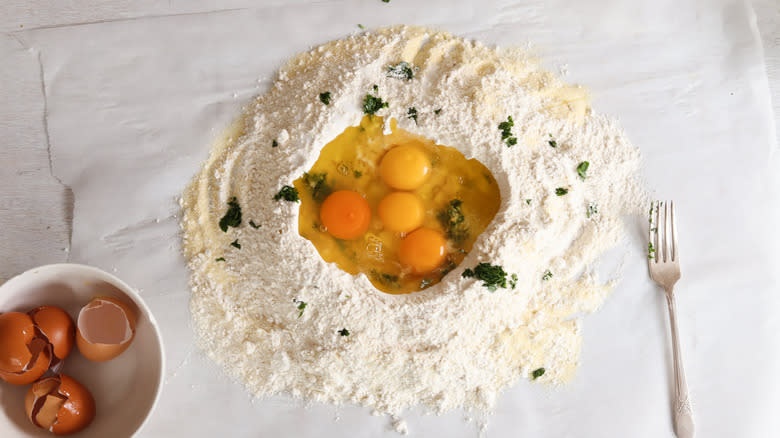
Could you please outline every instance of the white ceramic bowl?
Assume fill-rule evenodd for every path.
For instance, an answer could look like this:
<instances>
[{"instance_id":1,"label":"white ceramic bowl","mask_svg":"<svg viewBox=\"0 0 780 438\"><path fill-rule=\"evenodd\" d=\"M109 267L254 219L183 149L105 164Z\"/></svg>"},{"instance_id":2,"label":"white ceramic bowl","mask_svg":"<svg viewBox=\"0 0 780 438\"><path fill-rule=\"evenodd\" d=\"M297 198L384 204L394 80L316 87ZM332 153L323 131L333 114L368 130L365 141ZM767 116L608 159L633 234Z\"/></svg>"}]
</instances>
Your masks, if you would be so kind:
<instances>
[{"instance_id":1,"label":"white ceramic bowl","mask_svg":"<svg viewBox=\"0 0 780 438\"><path fill-rule=\"evenodd\" d=\"M54 264L32 269L9 280L0 287L0 312L15 311L26 312L40 305L54 305L62 308L75 319L80 309L96 296L106 296L118 298L135 307L138 318L135 337L130 347L118 357L108 362L98 363L89 361L80 355L76 346L65 361L62 373L69 375L86 386L95 398L97 415L90 426L72 437L119 438L130 437L140 429L155 407L161 391L164 366L164 350L157 323L138 293L116 277L93 267L75 264ZM29 386L16 386L0 381L0 434L3 438L53 435L32 425L26 417L24 406L24 396Z\"/></svg>"}]
</instances>

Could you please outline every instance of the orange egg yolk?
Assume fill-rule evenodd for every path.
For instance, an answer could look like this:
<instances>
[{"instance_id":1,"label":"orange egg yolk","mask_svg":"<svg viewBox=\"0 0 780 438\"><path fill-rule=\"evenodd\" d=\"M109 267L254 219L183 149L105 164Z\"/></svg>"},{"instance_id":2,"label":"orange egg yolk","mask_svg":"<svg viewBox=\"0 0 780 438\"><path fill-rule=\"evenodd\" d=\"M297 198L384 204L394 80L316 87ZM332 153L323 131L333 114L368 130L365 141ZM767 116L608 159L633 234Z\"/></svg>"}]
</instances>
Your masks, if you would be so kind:
<instances>
[{"instance_id":1,"label":"orange egg yolk","mask_svg":"<svg viewBox=\"0 0 780 438\"><path fill-rule=\"evenodd\" d=\"M445 259L446 255L446 240L440 232L429 228L421 228L406 236L401 242L399 250L399 261L405 266L409 267L416 273L426 273L432 271L441 265Z\"/></svg>"},{"instance_id":2,"label":"orange egg yolk","mask_svg":"<svg viewBox=\"0 0 780 438\"><path fill-rule=\"evenodd\" d=\"M368 203L365 198L355 191L347 190L341 190L333 193L326 198L323 202L320 211L320 219L329 234L339 239L349 240L357 238L363 235L368 228L371 218L371 210Z\"/></svg>"},{"instance_id":3,"label":"orange egg yolk","mask_svg":"<svg viewBox=\"0 0 780 438\"><path fill-rule=\"evenodd\" d=\"M424 207L422 202L418 196L414 194L406 192L392 192L383 198L378 205L378 215L386 229L396 232L403 233L408 233L416 229L422 225L424 217Z\"/></svg>"},{"instance_id":4,"label":"orange egg yolk","mask_svg":"<svg viewBox=\"0 0 780 438\"><path fill-rule=\"evenodd\" d=\"M431 163L423 151L413 146L406 145L402 145L390 149L383 157L380 164L380 173L383 180L391 187L400 190L414 190L421 186L429 175L431 167Z\"/></svg>"}]
</instances>

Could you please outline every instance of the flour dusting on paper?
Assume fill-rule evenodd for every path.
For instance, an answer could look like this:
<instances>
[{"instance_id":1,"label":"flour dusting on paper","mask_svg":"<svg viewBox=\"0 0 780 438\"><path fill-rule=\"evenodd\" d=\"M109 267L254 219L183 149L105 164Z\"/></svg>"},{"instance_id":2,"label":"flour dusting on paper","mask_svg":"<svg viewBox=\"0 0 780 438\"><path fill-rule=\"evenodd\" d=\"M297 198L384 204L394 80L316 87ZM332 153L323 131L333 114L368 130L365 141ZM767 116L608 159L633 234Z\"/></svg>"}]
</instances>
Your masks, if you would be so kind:
<instances>
[{"instance_id":1,"label":"flour dusting on paper","mask_svg":"<svg viewBox=\"0 0 780 438\"><path fill-rule=\"evenodd\" d=\"M597 279L591 268L599 255L622 240L624 217L641 212L644 196L639 180L640 156L614 120L591 112L586 92L541 69L538 61L519 49L496 49L425 28L393 27L329 43L297 56L282 68L271 90L251 103L230 137L216 145L182 199L185 253L191 272L193 322L203 351L259 397L280 393L320 402L361 404L391 415L420 404L438 413L461 407L478 413L490 411L501 391L522 378L555 385L571 380L575 374L582 343L580 322L583 314L596 311L613 288ZM298 203L274 200L281 187L300 177L316 160L322 147L347 127L357 125L363 115L362 102L367 93L374 93L390 104L376 114L397 121L398 127L455 148L489 168L499 184L502 200L499 212L463 262L437 285L418 293L394 296L377 291L364 275L352 276L323 261L313 245L298 234ZM463 270L483 262L498 265L517 276L516 286L489 291L480 280L462 277ZM220 224L234 196L243 213L239 225L222 229ZM410 80L386 75L387 68L404 61L414 70ZM512 134L518 141L509 147L498 126L510 116L514 122ZM407 425L398 418L393 428L404 433ZM415 121L406 116L409 107L417 108ZM329 92L329 105L321 103L320 93Z\"/></svg>"}]
</instances>

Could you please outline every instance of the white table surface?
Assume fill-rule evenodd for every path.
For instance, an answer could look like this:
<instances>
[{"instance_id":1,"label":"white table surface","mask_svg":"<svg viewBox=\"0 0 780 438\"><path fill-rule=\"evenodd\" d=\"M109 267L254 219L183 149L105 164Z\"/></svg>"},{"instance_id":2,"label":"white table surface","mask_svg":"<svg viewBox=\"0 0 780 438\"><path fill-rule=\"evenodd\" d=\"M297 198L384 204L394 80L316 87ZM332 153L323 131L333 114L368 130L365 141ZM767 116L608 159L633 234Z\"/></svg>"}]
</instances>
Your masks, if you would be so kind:
<instances>
[{"instance_id":1,"label":"white table surface","mask_svg":"<svg viewBox=\"0 0 780 438\"><path fill-rule=\"evenodd\" d=\"M567 81L584 84L594 93L594 110L618 117L634 143L643 150L648 185L663 198L674 198L679 208L683 271L678 298L682 348L700 437L780 437L780 311L779 254L780 189L776 130L780 85L780 8L774 1L647 2L554 0L512 1L399 0L285 1L109 1L64 2L4 0L0 2L0 207L0 280L38 265L67 261L91 264L112 272L139 289L161 324L168 361L163 397L140 437L199 436L328 436L393 437L389 418L371 416L368 408L309 405L284 396L255 401L193 346L189 324L187 276L179 250L176 198L206 156L211 139L237 114L243 102L266 89L281 62L295 53L358 30L358 22L368 27L399 23L429 25L503 47L533 42L549 68L567 72ZM671 362L663 297L648 279L642 259L627 264L624 279L601 311L585 319L582 364L575 382L557 391L524 382L504 393L484 434L489 437L670 437ZM477 426L457 411L440 417L406 413L411 436L477 437ZM629 240L641 254L639 231L632 228Z\"/></svg>"}]
</instances>

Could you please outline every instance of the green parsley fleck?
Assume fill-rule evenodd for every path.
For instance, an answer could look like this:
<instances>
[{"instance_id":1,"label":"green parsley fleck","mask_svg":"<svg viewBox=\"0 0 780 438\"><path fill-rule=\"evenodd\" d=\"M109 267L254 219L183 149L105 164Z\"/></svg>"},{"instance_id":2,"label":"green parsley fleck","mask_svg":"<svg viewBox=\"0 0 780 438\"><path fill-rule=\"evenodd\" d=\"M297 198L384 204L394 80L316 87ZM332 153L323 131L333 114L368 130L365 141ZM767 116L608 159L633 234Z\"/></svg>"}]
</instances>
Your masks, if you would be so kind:
<instances>
[{"instance_id":1,"label":"green parsley fleck","mask_svg":"<svg viewBox=\"0 0 780 438\"><path fill-rule=\"evenodd\" d=\"M294 300L293 299L294 303L298 304L297 309L299 310L298 317L299 318L301 317L307 305L307 303L299 300Z\"/></svg>"},{"instance_id":2,"label":"green parsley fleck","mask_svg":"<svg viewBox=\"0 0 780 438\"><path fill-rule=\"evenodd\" d=\"M408 109L407 118L412 119L414 120L416 125L417 125L418 119L418 115L417 111L415 107L411 107Z\"/></svg>"},{"instance_id":3,"label":"green parsley fleck","mask_svg":"<svg viewBox=\"0 0 780 438\"><path fill-rule=\"evenodd\" d=\"M467 269L462 273L462 277L465 278L473 277L483 281L482 285L492 292L496 291L498 287L507 288L506 279L507 274L501 266L488 263L480 263L473 269Z\"/></svg>"},{"instance_id":4,"label":"green parsley fleck","mask_svg":"<svg viewBox=\"0 0 780 438\"><path fill-rule=\"evenodd\" d=\"M532 201L532 199L526 199L525 201L527 205L530 205Z\"/></svg>"},{"instance_id":5,"label":"green parsley fleck","mask_svg":"<svg viewBox=\"0 0 780 438\"><path fill-rule=\"evenodd\" d=\"M588 169L589 165L589 161L582 161L577 167L577 172L580 177L584 180L586 179L586 173Z\"/></svg>"},{"instance_id":6,"label":"green parsley fleck","mask_svg":"<svg viewBox=\"0 0 780 438\"><path fill-rule=\"evenodd\" d=\"M299 195L297 191L294 187L288 185L284 185L280 190L273 198L274 200L278 201L281 199L291 202L299 202Z\"/></svg>"},{"instance_id":7,"label":"green parsley fleck","mask_svg":"<svg viewBox=\"0 0 780 438\"><path fill-rule=\"evenodd\" d=\"M381 99L380 97L376 97L367 93L363 101L363 110L365 114L372 115L381 109L389 106L389 104ZM376 92L376 85L375 90Z\"/></svg>"},{"instance_id":8,"label":"green parsley fleck","mask_svg":"<svg viewBox=\"0 0 780 438\"><path fill-rule=\"evenodd\" d=\"M562 196L567 194L568 193L568 189L558 187L560 188L556 188L555 193L558 196Z\"/></svg>"},{"instance_id":9,"label":"green parsley fleck","mask_svg":"<svg viewBox=\"0 0 780 438\"><path fill-rule=\"evenodd\" d=\"M587 218L591 218L592 215L598 214L598 207L594 204L589 204L587 209L587 213L586 214Z\"/></svg>"},{"instance_id":10,"label":"green parsley fleck","mask_svg":"<svg viewBox=\"0 0 780 438\"><path fill-rule=\"evenodd\" d=\"M382 0L382 2L387 3L391 2L389 1L391 0Z\"/></svg>"},{"instance_id":11,"label":"green parsley fleck","mask_svg":"<svg viewBox=\"0 0 780 438\"><path fill-rule=\"evenodd\" d=\"M552 134L550 133L548 133L548 135L550 138L550 140L548 140L548 143L551 147L556 148L557 148L557 142L552 138Z\"/></svg>"},{"instance_id":12,"label":"green parsley fleck","mask_svg":"<svg viewBox=\"0 0 780 438\"><path fill-rule=\"evenodd\" d=\"M308 186L311 191L312 198L317 202L322 202L334 191L327 181L327 173L308 173L308 172L303 175L303 182Z\"/></svg>"},{"instance_id":13,"label":"green parsley fleck","mask_svg":"<svg viewBox=\"0 0 780 438\"><path fill-rule=\"evenodd\" d=\"M539 368L535 370L532 373L533 380L535 380L545 374L545 369L543 368Z\"/></svg>"},{"instance_id":14,"label":"green parsley fleck","mask_svg":"<svg viewBox=\"0 0 780 438\"><path fill-rule=\"evenodd\" d=\"M462 211L462 201L458 199L454 199L449 202L446 208L438 213L437 218L440 223L445 230L448 237L456 243L460 243L467 239L469 232L469 228L465 221L465 217Z\"/></svg>"},{"instance_id":15,"label":"green parsley fleck","mask_svg":"<svg viewBox=\"0 0 780 438\"><path fill-rule=\"evenodd\" d=\"M365 26L361 24L356 25L361 29L363 29L364 31L365 27Z\"/></svg>"},{"instance_id":16,"label":"green parsley fleck","mask_svg":"<svg viewBox=\"0 0 780 438\"><path fill-rule=\"evenodd\" d=\"M227 232L228 227L237 227L241 224L242 216L241 208L237 201L237 197L232 197L228 202L229 207L224 216L220 219L219 224L220 229L224 232Z\"/></svg>"},{"instance_id":17,"label":"green parsley fleck","mask_svg":"<svg viewBox=\"0 0 780 438\"><path fill-rule=\"evenodd\" d=\"M550 272L552 271L546 270L542 277L543 282L544 281L546 281L552 278L553 274Z\"/></svg>"},{"instance_id":18,"label":"green parsley fleck","mask_svg":"<svg viewBox=\"0 0 780 438\"><path fill-rule=\"evenodd\" d=\"M241 244L238 243L238 239L237 239L230 243L230 245L238 249L241 249Z\"/></svg>"},{"instance_id":19,"label":"green parsley fleck","mask_svg":"<svg viewBox=\"0 0 780 438\"><path fill-rule=\"evenodd\" d=\"M655 259L655 256L656 250L653 245L652 242L649 242L648 245L648 258L651 259Z\"/></svg>"},{"instance_id":20,"label":"green parsley fleck","mask_svg":"<svg viewBox=\"0 0 780 438\"><path fill-rule=\"evenodd\" d=\"M413 70L407 62L403 61L396 65L392 65L388 66L386 76L397 79L411 80L413 77Z\"/></svg>"},{"instance_id":21,"label":"green parsley fleck","mask_svg":"<svg viewBox=\"0 0 780 438\"><path fill-rule=\"evenodd\" d=\"M279 144L278 143L276 139L275 138L272 142L272 147L274 148L278 147Z\"/></svg>"},{"instance_id":22,"label":"green parsley fleck","mask_svg":"<svg viewBox=\"0 0 780 438\"><path fill-rule=\"evenodd\" d=\"M219 262L223 262L226 261L224 257L218 257L220 258L216 258L215 261Z\"/></svg>"},{"instance_id":23,"label":"green parsley fleck","mask_svg":"<svg viewBox=\"0 0 780 438\"><path fill-rule=\"evenodd\" d=\"M255 224L253 220L250 220L249 223L252 228L257 229L261 227L261 225L259 225Z\"/></svg>"},{"instance_id":24,"label":"green parsley fleck","mask_svg":"<svg viewBox=\"0 0 780 438\"><path fill-rule=\"evenodd\" d=\"M356 178L360 178L362 176L362 172L357 170L354 170L354 177Z\"/></svg>"},{"instance_id":25,"label":"green parsley fleck","mask_svg":"<svg viewBox=\"0 0 780 438\"><path fill-rule=\"evenodd\" d=\"M342 329L337 332L342 336L349 336L350 334L350 332L345 328Z\"/></svg>"},{"instance_id":26,"label":"green parsley fleck","mask_svg":"<svg viewBox=\"0 0 780 438\"><path fill-rule=\"evenodd\" d=\"M508 116L506 121L499 123L498 128L501 132L501 139L510 147L517 143L517 138L512 134L511 130L514 125L512 117Z\"/></svg>"},{"instance_id":27,"label":"green parsley fleck","mask_svg":"<svg viewBox=\"0 0 780 438\"><path fill-rule=\"evenodd\" d=\"M329 91L327 92L326 92L319 94L319 98L322 103L326 105L329 105L331 97L331 93Z\"/></svg>"},{"instance_id":28,"label":"green parsley fleck","mask_svg":"<svg viewBox=\"0 0 780 438\"><path fill-rule=\"evenodd\" d=\"M515 289L517 284L518 278L516 274L512 274L510 282L509 282L511 289Z\"/></svg>"},{"instance_id":29,"label":"green parsley fleck","mask_svg":"<svg viewBox=\"0 0 780 438\"><path fill-rule=\"evenodd\" d=\"M439 108L435 110L434 111L435 115L439 115L441 112L443 108Z\"/></svg>"}]
</instances>

